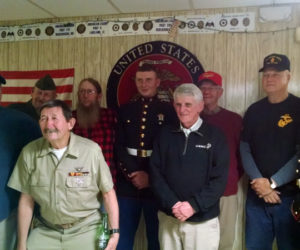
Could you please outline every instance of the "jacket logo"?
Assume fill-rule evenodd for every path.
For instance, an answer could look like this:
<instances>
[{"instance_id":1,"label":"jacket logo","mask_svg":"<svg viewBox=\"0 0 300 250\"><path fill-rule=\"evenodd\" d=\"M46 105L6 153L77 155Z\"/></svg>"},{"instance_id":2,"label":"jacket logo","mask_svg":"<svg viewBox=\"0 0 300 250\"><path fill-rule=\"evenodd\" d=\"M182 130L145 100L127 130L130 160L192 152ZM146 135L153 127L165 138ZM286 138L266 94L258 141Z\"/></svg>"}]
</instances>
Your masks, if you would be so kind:
<instances>
[{"instance_id":1,"label":"jacket logo","mask_svg":"<svg viewBox=\"0 0 300 250\"><path fill-rule=\"evenodd\" d=\"M209 143L205 144L207 145L195 145L196 148L202 148L207 149L211 148L211 144Z\"/></svg>"},{"instance_id":2,"label":"jacket logo","mask_svg":"<svg viewBox=\"0 0 300 250\"><path fill-rule=\"evenodd\" d=\"M163 123L164 119L164 114L161 113L157 115L159 124L161 125Z\"/></svg>"},{"instance_id":3,"label":"jacket logo","mask_svg":"<svg viewBox=\"0 0 300 250\"><path fill-rule=\"evenodd\" d=\"M278 126L282 128L283 127L284 127L288 124L292 122L293 120L289 114L285 114L280 117L281 118L278 122Z\"/></svg>"}]
</instances>

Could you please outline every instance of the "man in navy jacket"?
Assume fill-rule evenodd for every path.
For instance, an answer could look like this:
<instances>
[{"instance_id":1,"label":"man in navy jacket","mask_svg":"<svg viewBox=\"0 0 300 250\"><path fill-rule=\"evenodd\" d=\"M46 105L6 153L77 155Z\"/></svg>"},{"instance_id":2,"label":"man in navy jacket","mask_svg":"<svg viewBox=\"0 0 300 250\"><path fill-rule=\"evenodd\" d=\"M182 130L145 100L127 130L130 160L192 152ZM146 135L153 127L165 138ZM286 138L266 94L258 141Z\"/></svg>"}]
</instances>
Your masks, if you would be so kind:
<instances>
[{"instance_id":1,"label":"man in navy jacket","mask_svg":"<svg viewBox=\"0 0 300 250\"><path fill-rule=\"evenodd\" d=\"M217 128L205 123L199 116L204 106L201 92L195 84L182 84L174 91L174 105L176 112L181 124L179 128L166 127L162 129L160 135L155 142L151 159L151 183L155 194L160 202L160 210L158 214L159 220L159 237L161 249L171 249L175 250L188 249L203 249L207 250L218 249L219 239L219 224L218 220L219 210L219 200L223 193L226 185L229 162L229 151L226 139L222 132Z\"/></svg>"},{"instance_id":2,"label":"man in navy jacket","mask_svg":"<svg viewBox=\"0 0 300 250\"><path fill-rule=\"evenodd\" d=\"M19 197L19 193L7 187L7 182L10 176L18 156L22 148L31 141L41 136L41 132L37 122L27 115L21 112L0 106L0 115L1 119L0 126L0 205L0 249L10 250L15 249L15 245L17 236L17 206ZM5 79L0 74L0 101L1 99L1 91L2 85L6 83Z\"/></svg>"}]
</instances>

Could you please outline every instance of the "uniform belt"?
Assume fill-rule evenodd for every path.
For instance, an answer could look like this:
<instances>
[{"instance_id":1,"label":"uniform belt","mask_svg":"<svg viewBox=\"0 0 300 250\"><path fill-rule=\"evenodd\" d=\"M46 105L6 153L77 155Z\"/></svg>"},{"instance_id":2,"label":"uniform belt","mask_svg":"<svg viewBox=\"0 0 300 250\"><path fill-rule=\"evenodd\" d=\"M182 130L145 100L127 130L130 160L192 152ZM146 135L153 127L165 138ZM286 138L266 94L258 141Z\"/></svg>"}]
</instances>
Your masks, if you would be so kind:
<instances>
[{"instance_id":1,"label":"uniform belt","mask_svg":"<svg viewBox=\"0 0 300 250\"><path fill-rule=\"evenodd\" d=\"M80 222L76 222L74 223L68 223L66 224L54 225L63 229L70 229L71 228L78 223Z\"/></svg>"},{"instance_id":2,"label":"uniform belt","mask_svg":"<svg viewBox=\"0 0 300 250\"><path fill-rule=\"evenodd\" d=\"M54 226L60 229L69 229L73 227L86 219L86 217L84 218L82 218L73 223L59 224L55 224Z\"/></svg>"},{"instance_id":3,"label":"uniform belt","mask_svg":"<svg viewBox=\"0 0 300 250\"><path fill-rule=\"evenodd\" d=\"M133 149L135 148L127 148L127 151L129 155L141 157L150 157L152 153L152 150L135 149Z\"/></svg>"},{"instance_id":4,"label":"uniform belt","mask_svg":"<svg viewBox=\"0 0 300 250\"><path fill-rule=\"evenodd\" d=\"M72 223L58 224L53 224L47 221L43 218L40 216L36 218L39 222L46 226L55 230L61 230L70 229L77 225L81 223L86 223L95 221L100 220L101 216L99 212L99 211L96 212L86 217L78 219L78 220Z\"/></svg>"}]
</instances>

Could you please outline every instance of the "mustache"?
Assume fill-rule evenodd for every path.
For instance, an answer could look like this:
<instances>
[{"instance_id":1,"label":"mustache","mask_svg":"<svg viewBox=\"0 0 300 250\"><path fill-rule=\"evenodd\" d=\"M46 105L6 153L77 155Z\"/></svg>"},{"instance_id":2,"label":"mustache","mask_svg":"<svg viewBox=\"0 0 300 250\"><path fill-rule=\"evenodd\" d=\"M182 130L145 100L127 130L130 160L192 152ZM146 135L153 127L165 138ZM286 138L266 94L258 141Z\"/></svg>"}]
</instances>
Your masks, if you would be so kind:
<instances>
[{"instance_id":1,"label":"mustache","mask_svg":"<svg viewBox=\"0 0 300 250\"><path fill-rule=\"evenodd\" d=\"M56 133L59 132L58 129L49 129L45 128L43 131L44 134Z\"/></svg>"}]
</instances>

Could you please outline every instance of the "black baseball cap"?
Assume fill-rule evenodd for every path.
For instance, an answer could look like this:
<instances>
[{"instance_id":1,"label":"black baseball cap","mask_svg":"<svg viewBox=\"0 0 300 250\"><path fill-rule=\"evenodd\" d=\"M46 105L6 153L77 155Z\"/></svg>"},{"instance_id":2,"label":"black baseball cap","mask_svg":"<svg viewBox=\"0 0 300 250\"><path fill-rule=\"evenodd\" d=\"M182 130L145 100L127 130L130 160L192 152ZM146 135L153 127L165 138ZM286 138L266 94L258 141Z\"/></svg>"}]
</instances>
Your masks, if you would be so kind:
<instances>
[{"instance_id":1,"label":"black baseball cap","mask_svg":"<svg viewBox=\"0 0 300 250\"><path fill-rule=\"evenodd\" d=\"M290 70L290 62L287 56L285 55L273 53L265 57L264 60L263 68L262 68L258 71L261 72L268 68L272 68L278 71Z\"/></svg>"},{"instance_id":2,"label":"black baseball cap","mask_svg":"<svg viewBox=\"0 0 300 250\"><path fill-rule=\"evenodd\" d=\"M0 86L2 84L6 84L6 81L4 77L0 75Z\"/></svg>"}]
</instances>

